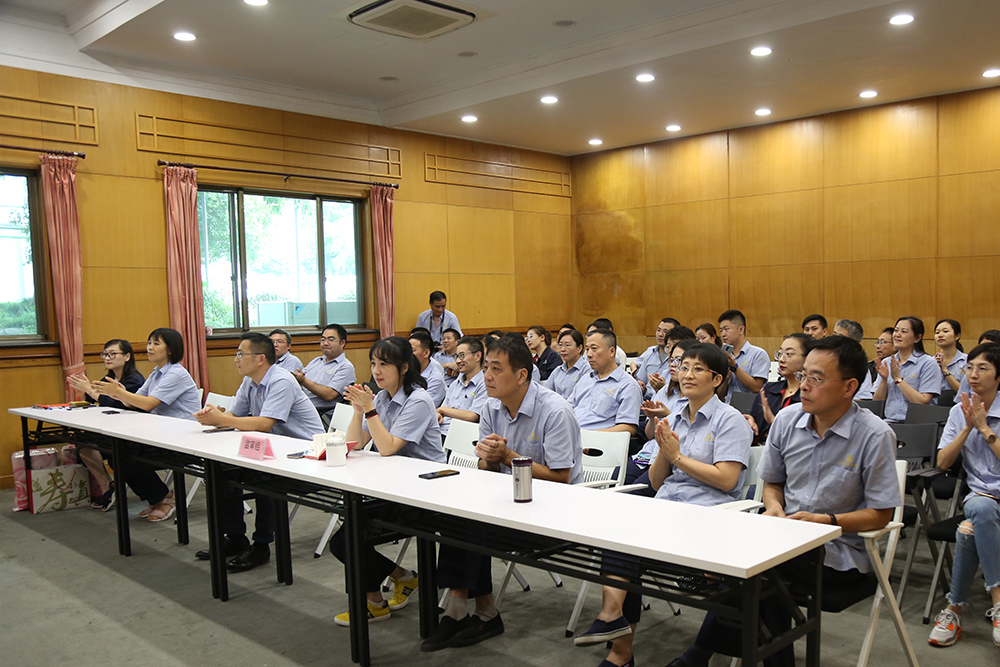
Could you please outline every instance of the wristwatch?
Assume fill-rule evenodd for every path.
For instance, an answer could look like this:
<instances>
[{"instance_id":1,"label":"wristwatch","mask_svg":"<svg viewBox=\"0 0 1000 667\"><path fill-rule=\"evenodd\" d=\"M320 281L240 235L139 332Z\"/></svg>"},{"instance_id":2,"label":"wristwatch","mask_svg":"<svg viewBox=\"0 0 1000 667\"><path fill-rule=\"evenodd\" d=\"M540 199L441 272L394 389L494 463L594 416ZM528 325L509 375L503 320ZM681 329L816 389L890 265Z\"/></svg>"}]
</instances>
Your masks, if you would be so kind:
<instances>
[{"instance_id":1,"label":"wristwatch","mask_svg":"<svg viewBox=\"0 0 1000 667\"><path fill-rule=\"evenodd\" d=\"M902 381L903 383L903 378L899 378L894 380L894 384L899 385Z\"/></svg>"},{"instance_id":2,"label":"wristwatch","mask_svg":"<svg viewBox=\"0 0 1000 667\"><path fill-rule=\"evenodd\" d=\"M997 440L997 435L996 433L992 433L988 436L984 436L985 440L988 445L993 445Z\"/></svg>"},{"instance_id":3,"label":"wristwatch","mask_svg":"<svg viewBox=\"0 0 1000 667\"><path fill-rule=\"evenodd\" d=\"M378 416L377 410L373 408L373 409L365 413L364 415L366 419L370 419L374 417Z\"/></svg>"}]
</instances>

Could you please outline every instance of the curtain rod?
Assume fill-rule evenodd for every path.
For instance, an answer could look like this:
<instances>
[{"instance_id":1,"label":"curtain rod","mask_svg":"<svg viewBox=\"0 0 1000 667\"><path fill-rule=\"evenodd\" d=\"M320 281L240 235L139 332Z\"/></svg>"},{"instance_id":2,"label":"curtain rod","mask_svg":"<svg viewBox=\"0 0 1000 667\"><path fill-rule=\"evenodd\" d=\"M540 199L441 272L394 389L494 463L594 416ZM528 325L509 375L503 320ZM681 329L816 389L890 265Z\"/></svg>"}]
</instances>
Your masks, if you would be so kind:
<instances>
[{"instance_id":1,"label":"curtain rod","mask_svg":"<svg viewBox=\"0 0 1000 667\"><path fill-rule=\"evenodd\" d=\"M291 174L280 172L239 168L191 164L192 163L169 162L158 158L157 163L158 166L175 166L198 169L218 170L245 173L280 176L286 181L290 178L302 178L318 180L339 182L363 185L379 185L398 189L399 185L394 183L388 183L372 182L356 180L303 174Z\"/></svg>"},{"instance_id":2,"label":"curtain rod","mask_svg":"<svg viewBox=\"0 0 1000 667\"><path fill-rule=\"evenodd\" d=\"M6 145L0 145L0 149L5 149L29 151L49 154L61 156L70 156L82 159L86 159L86 153L53 149L46 149Z\"/></svg>"}]
</instances>

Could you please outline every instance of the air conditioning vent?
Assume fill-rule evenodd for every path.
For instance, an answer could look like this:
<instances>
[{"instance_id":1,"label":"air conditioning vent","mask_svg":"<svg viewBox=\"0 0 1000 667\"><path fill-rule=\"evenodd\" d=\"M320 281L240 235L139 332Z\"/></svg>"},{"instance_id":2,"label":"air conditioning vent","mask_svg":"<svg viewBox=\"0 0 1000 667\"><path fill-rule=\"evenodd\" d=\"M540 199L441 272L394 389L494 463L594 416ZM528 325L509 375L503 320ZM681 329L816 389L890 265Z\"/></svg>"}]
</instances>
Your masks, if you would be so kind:
<instances>
[{"instance_id":1,"label":"air conditioning vent","mask_svg":"<svg viewBox=\"0 0 1000 667\"><path fill-rule=\"evenodd\" d=\"M364 7L350 14L347 19L356 25L381 32L412 39L427 40L458 29L470 24L476 20L476 15L464 10L428 0L380 0Z\"/></svg>"}]
</instances>

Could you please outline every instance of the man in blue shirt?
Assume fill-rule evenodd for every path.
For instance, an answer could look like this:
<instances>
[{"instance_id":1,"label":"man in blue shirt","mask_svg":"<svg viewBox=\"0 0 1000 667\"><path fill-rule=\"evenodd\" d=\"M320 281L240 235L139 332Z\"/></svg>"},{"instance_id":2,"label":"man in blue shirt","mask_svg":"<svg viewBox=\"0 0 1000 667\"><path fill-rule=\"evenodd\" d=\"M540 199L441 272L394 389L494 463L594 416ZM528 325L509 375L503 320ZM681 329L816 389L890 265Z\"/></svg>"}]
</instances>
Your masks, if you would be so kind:
<instances>
[{"instance_id":1,"label":"man in blue shirt","mask_svg":"<svg viewBox=\"0 0 1000 667\"><path fill-rule=\"evenodd\" d=\"M276 359L275 365L290 372L303 369L303 365L299 358L294 355L290 352L292 341L290 334L286 331L279 328L271 331L268 335L273 342L275 347Z\"/></svg>"},{"instance_id":2,"label":"man in blue shirt","mask_svg":"<svg viewBox=\"0 0 1000 667\"><path fill-rule=\"evenodd\" d=\"M325 432L318 413L289 372L275 365L275 349L272 340L260 333L245 333L242 338L234 360L243 380L227 413L216 406L208 405L194 415L202 425L234 428L241 431L254 431L310 440L314 434ZM256 524L252 547L246 537L246 528L243 518L243 502L238 497L221 501L219 511L225 537L224 546L228 569L235 572L246 571L268 562L270 557L269 543L274 540L275 520L273 502L267 498L258 498L256 505ZM208 549L195 554L198 559L209 560Z\"/></svg>"},{"instance_id":3,"label":"man in blue shirt","mask_svg":"<svg viewBox=\"0 0 1000 667\"><path fill-rule=\"evenodd\" d=\"M488 397L482 367L484 352L483 344L478 338L470 336L461 338L458 343L454 359L460 374L448 388L443 404L437 410L442 436L446 436L452 419L458 419L478 423L482 411Z\"/></svg>"},{"instance_id":4,"label":"man in blue shirt","mask_svg":"<svg viewBox=\"0 0 1000 667\"><path fill-rule=\"evenodd\" d=\"M664 317L658 325L655 334L656 344L650 347L640 355L634 376L638 382L645 398L650 398L656 390L648 386L650 374L658 374L661 378L669 373L669 351L667 341L668 336L672 330L681 324L675 319L670 317Z\"/></svg>"},{"instance_id":5,"label":"man in blue shirt","mask_svg":"<svg viewBox=\"0 0 1000 667\"><path fill-rule=\"evenodd\" d=\"M766 515L840 526L844 535L827 543L822 570L823 588L860 586L870 566L861 538L856 533L883 528L902 501L895 471L896 440L890 428L869 411L858 407L852 399L867 371L867 359L861 344L840 335L817 340L806 358L801 381L801 403L781 409L772 424L759 469ZM696 641L682 656L670 662L667 667L706 667L713 652L740 655L741 629L720 623L714 613L708 613ZM773 637L790 628L791 615L783 602L772 597L762 602L759 615ZM807 554L785 562L776 569L784 580L805 583L816 574ZM773 665L794 665L793 649L790 645L774 654Z\"/></svg>"},{"instance_id":6,"label":"man in blue shirt","mask_svg":"<svg viewBox=\"0 0 1000 667\"><path fill-rule=\"evenodd\" d=\"M429 331L433 340L440 344L443 340L443 334L446 329L455 329L461 338L463 334L459 322L455 314L446 309L447 297L442 291L435 291L430 294L429 301L430 308L419 314L415 326L425 328Z\"/></svg>"},{"instance_id":7,"label":"man in blue shirt","mask_svg":"<svg viewBox=\"0 0 1000 667\"><path fill-rule=\"evenodd\" d=\"M579 379L570 401L575 410L581 429L608 431L624 431L635 435L639 421L639 414L642 401L642 394L637 382L620 366L616 365L615 352L617 346L615 334L609 329L597 329L587 334L586 343L586 354L592 370Z\"/></svg>"},{"instance_id":8,"label":"man in blue shirt","mask_svg":"<svg viewBox=\"0 0 1000 667\"><path fill-rule=\"evenodd\" d=\"M339 324L328 324L322 331L320 341L322 355L313 359L301 370L292 372L293 376L306 392L308 397L321 415L330 410L341 400L341 396L345 387L356 382L355 368L344 353L347 340L347 330Z\"/></svg>"},{"instance_id":9,"label":"man in blue shirt","mask_svg":"<svg viewBox=\"0 0 1000 667\"><path fill-rule=\"evenodd\" d=\"M758 393L762 388L770 371L770 356L761 348L750 344L746 337L746 319L741 311L733 309L724 312L719 318L719 333L724 345L723 349L729 358L730 373L723 384L726 403L730 403L733 393L740 392Z\"/></svg>"}]
</instances>

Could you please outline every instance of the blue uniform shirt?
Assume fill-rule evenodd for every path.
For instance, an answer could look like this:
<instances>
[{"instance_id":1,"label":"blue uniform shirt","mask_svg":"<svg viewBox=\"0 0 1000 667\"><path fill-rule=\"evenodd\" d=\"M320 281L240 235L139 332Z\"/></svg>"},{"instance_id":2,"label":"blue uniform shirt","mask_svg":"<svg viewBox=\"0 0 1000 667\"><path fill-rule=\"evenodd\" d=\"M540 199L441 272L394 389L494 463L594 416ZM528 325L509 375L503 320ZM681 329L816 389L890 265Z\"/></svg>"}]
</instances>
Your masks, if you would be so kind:
<instances>
[{"instance_id":1,"label":"blue uniform shirt","mask_svg":"<svg viewBox=\"0 0 1000 667\"><path fill-rule=\"evenodd\" d=\"M201 409L197 386L185 367L177 363L168 363L160 367L155 368L135 394L142 396L149 396L157 399L162 402L150 412L153 414L188 419L194 419L194 413Z\"/></svg>"},{"instance_id":2,"label":"blue uniform shirt","mask_svg":"<svg viewBox=\"0 0 1000 667\"><path fill-rule=\"evenodd\" d=\"M464 374L460 374L452 385L448 388L443 406L473 412L480 415L488 397L485 386L484 373L481 369L473 378L467 380ZM442 435L446 435L452 418L444 417L440 425Z\"/></svg>"},{"instance_id":3,"label":"blue uniform shirt","mask_svg":"<svg viewBox=\"0 0 1000 667\"><path fill-rule=\"evenodd\" d=\"M446 354L443 350L434 354L432 358L442 365L442 371L444 363L454 363L455 359L454 356ZM444 380L446 387L450 387L457 377L449 375L445 372L444 375Z\"/></svg>"},{"instance_id":4,"label":"blue uniform shirt","mask_svg":"<svg viewBox=\"0 0 1000 667\"><path fill-rule=\"evenodd\" d=\"M264 417L277 420L270 431L275 434L311 441L313 434L326 432L316 409L303 392L294 377L285 369L272 365L267 371L259 384L255 384L250 377L244 377L230 407L230 412L237 417Z\"/></svg>"},{"instance_id":5,"label":"blue uniform shirt","mask_svg":"<svg viewBox=\"0 0 1000 667\"><path fill-rule=\"evenodd\" d=\"M332 388L342 395L346 386L356 383L355 367L342 353L334 359L328 361L324 355L314 358L305 366L304 373L306 378L318 384ZM308 390L306 394L318 411L324 412L334 407L337 401L327 402Z\"/></svg>"},{"instance_id":6,"label":"blue uniform shirt","mask_svg":"<svg viewBox=\"0 0 1000 667\"><path fill-rule=\"evenodd\" d=\"M671 392L669 382L656 392L651 400L662 403L670 410L669 419L679 410L686 408L687 400L676 387ZM654 438L647 441L641 450L632 456L632 460L638 465L644 468L652 465L659 453L659 445Z\"/></svg>"},{"instance_id":7,"label":"blue uniform shirt","mask_svg":"<svg viewBox=\"0 0 1000 667\"><path fill-rule=\"evenodd\" d=\"M411 392L407 395L401 387L392 398L386 390L382 390L374 397L374 407L381 422L392 436L406 440L407 444L396 453L400 455L444 463L446 459L444 452L434 404L429 394L424 389L414 386ZM370 433L366 419L362 424L363 430Z\"/></svg>"},{"instance_id":8,"label":"blue uniform shirt","mask_svg":"<svg viewBox=\"0 0 1000 667\"><path fill-rule=\"evenodd\" d=\"M799 511L840 514L863 509L886 509L898 507L902 503L895 467L896 438L890 427L868 410L858 407L853 401L846 414L820 438L811 425L812 415L804 412L801 404L792 405L779 412L772 424L758 470L763 483L784 484L784 511L787 516ZM826 544L825 565L842 572L853 568L866 573L871 569L862 539L855 534L846 534Z\"/></svg>"},{"instance_id":9,"label":"blue uniform shirt","mask_svg":"<svg viewBox=\"0 0 1000 667\"><path fill-rule=\"evenodd\" d=\"M459 332L460 339L463 334L457 318L454 313L446 309L443 314L437 327L433 327L433 313L431 309L427 309L419 314L415 326L425 328L429 330L432 339L440 344L443 339L443 332L447 329L451 328Z\"/></svg>"},{"instance_id":10,"label":"blue uniform shirt","mask_svg":"<svg viewBox=\"0 0 1000 667\"><path fill-rule=\"evenodd\" d=\"M649 375L654 373L659 375L669 382L670 362L669 352L664 351L662 361L658 345L652 345L640 356L637 370L635 374L635 378L647 384L644 397L652 397L655 393L649 385Z\"/></svg>"},{"instance_id":11,"label":"blue uniform shirt","mask_svg":"<svg viewBox=\"0 0 1000 667\"><path fill-rule=\"evenodd\" d=\"M744 416L736 409L724 403L714 395L698 410L693 423L690 419L687 401L668 418L671 428L679 437L681 454L689 458L712 465L722 461L732 461L740 463L743 468L733 488L725 491L704 483L692 477L676 466L657 491L655 498L706 506L716 505L738 499L745 479L753 433Z\"/></svg>"},{"instance_id":12,"label":"blue uniform shirt","mask_svg":"<svg viewBox=\"0 0 1000 667\"><path fill-rule=\"evenodd\" d=\"M290 372L296 370L301 370L304 366L299 358L287 351L281 358L276 360L275 365Z\"/></svg>"},{"instance_id":13,"label":"blue uniform shirt","mask_svg":"<svg viewBox=\"0 0 1000 667\"><path fill-rule=\"evenodd\" d=\"M565 400L550 390L532 381L513 420L499 399L491 398L486 401L481 416L479 432L481 439L494 433L507 439L507 448L553 470L571 469L570 483L583 482L581 431L573 410ZM501 471L509 474L511 469L501 464Z\"/></svg>"},{"instance_id":14,"label":"blue uniform shirt","mask_svg":"<svg viewBox=\"0 0 1000 667\"><path fill-rule=\"evenodd\" d=\"M770 371L770 358L764 350L745 341L743 346L738 352L734 350L734 357L737 365L752 377L766 380ZM730 403L734 392L750 392L750 390L739 381L735 374L731 372L727 392L726 403Z\"/></svg>"},{"instance_id":15,"label":"blue uniform shirt","mask_svg":"<svg viewBox=\"0 0 1000 667\"><path fill-rule=\"evenodd\" d=\"M950 364L947 364L947 369L960 384L965 380L965 370L967 365L968 355L964 352L958 351ZM942 372L942 378L941 391L952 390L946 378Z\"/></svg>"},{"instance_id":16,"label":"blue uniform shirt","mask_svg":"<svg viewBox=\"0 0 1000 667\"><path fill-rule=\"evenodd\" d=\"M910 386L920 392L933 394L931 405L937 405L937 397L940 393L943 376L938 365L933 357L919 352L913 351L905 363L900 363L901 378ZM884 410L885 420L892 422L904 422L909 402L895 383L890 372L887 381L887 394ZM893 357L899 362L899 353L883 360L883 365L890 369L890 361Z\"/></svg>"},{"instance_id":17,"label":"blue uniform shirt","mask_svg":"<svg viewBox=\"0 0 1000 667\"><path fill-rule=\"evenodd\" d=\"M445 398L446 390L443 367L435 359L431 358L427 366L421 373L422 377L427 381L427 391L433 399L435 408L441 406Z\"/></svg>"},{"instance_id":18,"label":"blue uniform shirt","mask_svg":"<svg viewBox=\"0 0 1000 667\"><path fill-rule=\"evenodd\" d=\"M561 364L555 368L549 378L545 381L544 385L567 400L571 399L577 383L590 369L589 363L584 355L581 355L572 367L567 368L565 363Z\"/></svg>"},{"instance_id":19,"label":"blue uniform shirt","mask_svg":"<svg viewBox=\"0 0 1000 667\"><path fill-rule=\"evenodd\" d=\"M638 425L642 394L637 382L620 366L603 379L599 379L597 373L592 370L582 376L578 382L570 402L574 406L579 424L582 429L597 430L610 428L618 424Z\"/></svg>"},{"instance_id":20,"label":"blue uniform shirt","mask_svg":"<svg viewBox=\"0 0 1000 667\"><path fill-rule=\"evenodd\" d=\"M987 494L1000 498L1000 460L987 443L982 435L977 429L973 428L966 440L961 452L970 492L964 500L967 500L978 492ZM951 443L965 426L966 422L961 404L957 403L951 410L938 447L942 449ZM995 400L987 413L987 424L994 433L1000 433L1000 400Z\"/></svg>"}]
</instances>

